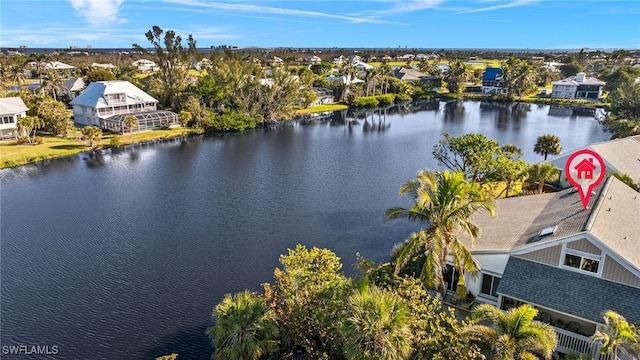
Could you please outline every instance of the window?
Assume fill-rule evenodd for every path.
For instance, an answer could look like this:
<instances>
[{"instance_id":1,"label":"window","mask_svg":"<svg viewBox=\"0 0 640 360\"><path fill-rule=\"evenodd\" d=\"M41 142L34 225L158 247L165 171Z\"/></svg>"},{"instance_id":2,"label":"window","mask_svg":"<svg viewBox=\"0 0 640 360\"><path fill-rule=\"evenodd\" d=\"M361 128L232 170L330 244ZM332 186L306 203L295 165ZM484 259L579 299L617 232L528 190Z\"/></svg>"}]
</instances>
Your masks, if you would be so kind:
<instances>
[{"instance_id":1,"label":"window","mask_svg":"<svg viewBox=\"0 0 640 360\"><path fill-rule=\"evenodd\" d=\"M497 277L487 274L483 274L481 290L481 293L492 297L497 297L497 288L500 282L501 278Z\"/></svg>"},{"instance_id":2,"label":"window","mask_svg":"<svg viewBox=\"0 0 640 360\"><path fill-rule=\"evenodd\" d=\"M564 264L565 266L577 269L583 271L594 273L598 273L599 264L599 260L582 256L575 254L568 253L565 255Z\"/></svg>"}]
</instances>

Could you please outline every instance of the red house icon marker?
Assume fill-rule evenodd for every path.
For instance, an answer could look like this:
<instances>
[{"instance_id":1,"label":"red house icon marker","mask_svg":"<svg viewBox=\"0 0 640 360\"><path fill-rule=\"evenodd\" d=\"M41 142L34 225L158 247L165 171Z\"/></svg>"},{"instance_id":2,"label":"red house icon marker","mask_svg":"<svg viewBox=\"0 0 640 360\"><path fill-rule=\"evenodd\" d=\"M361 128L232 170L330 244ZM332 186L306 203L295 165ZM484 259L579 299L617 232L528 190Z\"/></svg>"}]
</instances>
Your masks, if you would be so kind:
<instances>
[{"instance_id":1,"label":"red house icon marker","mask_svg":"<svg viewBox=\"0 0 640 360\"><path fill-rule=\"evenodd\" d=\"M592 171L596 169L596 167L593 162L594 162L594 158L587 158L589 159L584 159L573 168L576 169L577 173L577 178L580 179L584 178L585 179L593 179L594 176Z\"/></svg>"}]
</instances>

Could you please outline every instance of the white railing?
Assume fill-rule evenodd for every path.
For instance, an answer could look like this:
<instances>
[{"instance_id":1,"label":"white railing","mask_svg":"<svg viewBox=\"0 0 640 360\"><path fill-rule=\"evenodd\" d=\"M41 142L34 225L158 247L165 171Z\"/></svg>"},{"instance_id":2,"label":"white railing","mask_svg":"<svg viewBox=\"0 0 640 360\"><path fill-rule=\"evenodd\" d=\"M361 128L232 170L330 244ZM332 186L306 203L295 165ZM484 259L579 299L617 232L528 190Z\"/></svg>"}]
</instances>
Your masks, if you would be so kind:
<instances>
[{"instance_id":1,"label":"white railing","mask_svg":"<svg viewBox=\"0 0 640 360\"><path fill-rule=\"evenodd\" d=\"M557 327L553 327L554 331L556 332L558 341L556 351L564 353L591 354L595 360L638 360L638 359L623 349L618 349L615 358L608 354L600 354L602 345L599 341L594 342L588 337L571 332Z\"/></svg>"},{"instance_id":2,"label":"white railing","mask_svg":"<svg viewBox=\"0 0 640 360\"><path fill-rule=\"evenodd\" d=\"M592 353L592 343L590 338L585 336L580 335L557 327L553 327L557 335L558 340L557 347L557 351L564 353L568 353L573 352L578 354L587 353Z\"/></svg>"}]
</instances>

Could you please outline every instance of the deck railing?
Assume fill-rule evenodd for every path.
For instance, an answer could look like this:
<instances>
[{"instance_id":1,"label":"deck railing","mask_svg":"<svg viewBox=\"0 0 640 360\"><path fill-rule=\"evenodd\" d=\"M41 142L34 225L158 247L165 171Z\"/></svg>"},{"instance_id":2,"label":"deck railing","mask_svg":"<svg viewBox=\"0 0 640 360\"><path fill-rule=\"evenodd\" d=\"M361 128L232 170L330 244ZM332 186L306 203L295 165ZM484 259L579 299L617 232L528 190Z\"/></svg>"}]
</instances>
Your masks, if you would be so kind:
<instances>
[{"instance_id":1,"label":"deck railing","mask_svg":"<svg viewBox=\"0 0 640 360\"><path fill-rule=\"evenodd\" d=\"M594 342L588 337L571 332L557 327L553 327L557 335L558 341L556 351L564 353L589 354L596 360L638 360L623 349L618 349L616 357L606 354L599 354L603 344L598 342Z\"/></svg>"}]
</instances>

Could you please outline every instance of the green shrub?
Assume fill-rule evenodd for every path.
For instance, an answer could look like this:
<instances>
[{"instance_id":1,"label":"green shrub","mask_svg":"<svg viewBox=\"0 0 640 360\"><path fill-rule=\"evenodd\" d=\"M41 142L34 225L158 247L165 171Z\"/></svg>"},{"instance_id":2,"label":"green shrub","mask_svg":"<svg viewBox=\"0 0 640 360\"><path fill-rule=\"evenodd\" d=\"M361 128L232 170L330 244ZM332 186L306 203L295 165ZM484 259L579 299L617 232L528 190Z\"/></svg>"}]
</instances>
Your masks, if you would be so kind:
<instances>
[{"instance_id":1,"label":"green shrub","mask_svg":"<svg viewBox=\"0 0 640 360\"><path fill-rule=\"evenodd\" d=\"M358 107L375 107L379 106L379 100L375 97L361 97L357 99L356 98L354 106Z\"/></svg>"},{"instance_id":2,"label":"green shrub","mask_svg":"<svg viewBox=\"0 0 640 360\"><path fill-rule=\"evenodd\" d=\"M259 118L236 112L226 112L220 115L213 115L211 124L207 124L206 130L221 131L230 131L234 132L238 131L242 131L255 128L259 122Z\"/></svg>"},{"instance_id":3,"label":"green shrub","mask_svg":"<svg viewBox=\"0 0 640 360\"><path fill-rule=\"evenodd\" d=\"M381 95L377 96L378 101L380 105L386 105L393 104L395 99L395 95L393 94L384 94L386 95Z\"/></svg>"},{"instance_id":4,"label":"green shrub","mask_svg":"<svg viewBox=\"0 0 640 360\"><path fill-rule=\"evenodd\" d=\"M114 136L110 139L109 144L109 146L112 147L119 147L121 144L121 137L119 136Z\"/></svg>"}]
</instances>

